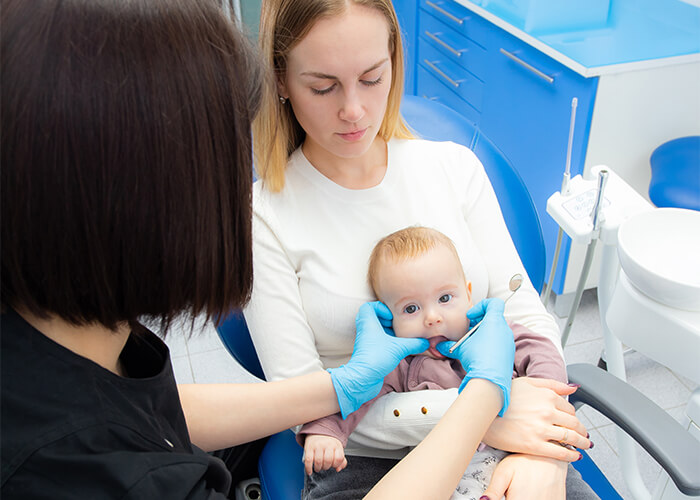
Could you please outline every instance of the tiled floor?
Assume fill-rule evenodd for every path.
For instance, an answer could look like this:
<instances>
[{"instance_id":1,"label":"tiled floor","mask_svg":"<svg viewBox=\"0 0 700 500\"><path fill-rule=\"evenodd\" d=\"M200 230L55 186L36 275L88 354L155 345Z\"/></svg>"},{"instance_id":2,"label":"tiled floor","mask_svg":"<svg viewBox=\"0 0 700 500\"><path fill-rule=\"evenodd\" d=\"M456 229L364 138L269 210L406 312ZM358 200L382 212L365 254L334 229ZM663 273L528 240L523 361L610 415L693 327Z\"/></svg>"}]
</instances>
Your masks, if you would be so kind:
<instances>
[{"instance_id":1,"label":"tiled floor","mask_svg":"<svg viewBox=\"0 0 700 500\"><path fill-rule=\"evenodd\" d=\"M220 341L212 325L199 322L192 327L191 321L173 325L173 330L166 340L170 347L176 377L179 383L211 383L228 382L243 383L259 381L241 368L228 353ZM688 399L697 385L636 352L628 352L625 356L628 382L680 421ZM604 347L598 315L596 290L589 290L584 293L565 351L567 363L585 362L596 364ZM614 425L605 417L590 408L583 408L579 413L581 420L587 427L596 446L589 453L617 490L625 499L632 498L621 476ZM648 488L653 489L661 468L639 447L638 454L641 473ZM558 319L562 328L566 319ZM189 338L184 337L193 331Z\"/></svg>"}]
</instances>

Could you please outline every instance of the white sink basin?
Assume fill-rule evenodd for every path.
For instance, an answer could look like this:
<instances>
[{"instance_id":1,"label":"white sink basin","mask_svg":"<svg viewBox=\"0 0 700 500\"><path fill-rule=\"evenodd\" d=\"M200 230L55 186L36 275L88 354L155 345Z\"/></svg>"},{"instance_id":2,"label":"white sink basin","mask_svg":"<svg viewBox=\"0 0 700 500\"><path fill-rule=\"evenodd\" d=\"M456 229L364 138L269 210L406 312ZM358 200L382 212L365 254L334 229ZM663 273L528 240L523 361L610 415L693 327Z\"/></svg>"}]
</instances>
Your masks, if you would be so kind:
<instances>
[{"instance_id":1,"label":"white sink basin","mask_svg":"<svg viewBox=\"0 0 700 500\"><path fill-rule=\"evenodd\" d=\"M618 254L622 268L632 284L648 297L670 307L692 311L700 311L700 212L692 210L673 208L658 208L632 216L620 225L618 233Z\"/></svg>"}]
</instances>

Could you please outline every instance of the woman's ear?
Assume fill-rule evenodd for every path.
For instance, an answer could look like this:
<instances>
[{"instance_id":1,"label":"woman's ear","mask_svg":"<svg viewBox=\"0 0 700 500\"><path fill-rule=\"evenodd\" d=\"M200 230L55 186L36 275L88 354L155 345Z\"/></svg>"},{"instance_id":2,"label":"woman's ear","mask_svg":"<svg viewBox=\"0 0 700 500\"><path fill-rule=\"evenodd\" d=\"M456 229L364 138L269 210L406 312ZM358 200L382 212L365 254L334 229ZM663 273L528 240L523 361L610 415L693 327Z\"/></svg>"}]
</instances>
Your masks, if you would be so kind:
<instances>
[{"instance_id":1,"label":"woman's ear","mask_svg":"<svg viewBox=\"0 0 700 500\"><path fill-rule=\"evenodd\" d=\"M287 88L285 83L282 78L277 78L277 92L279 96L284 98L287 99L289 98L289 93L287 92Z\"/></svg>"}]
</instances>

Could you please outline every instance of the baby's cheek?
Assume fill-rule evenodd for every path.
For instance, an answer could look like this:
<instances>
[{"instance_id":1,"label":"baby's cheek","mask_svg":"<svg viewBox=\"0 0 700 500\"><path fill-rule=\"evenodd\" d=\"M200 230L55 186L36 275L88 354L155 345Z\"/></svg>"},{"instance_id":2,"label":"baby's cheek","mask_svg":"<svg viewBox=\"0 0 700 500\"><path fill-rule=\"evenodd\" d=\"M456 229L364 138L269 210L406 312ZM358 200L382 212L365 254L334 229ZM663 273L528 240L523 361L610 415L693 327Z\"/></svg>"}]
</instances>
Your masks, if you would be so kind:
<instances>
[{"instance_id":1,"label":"baby's cheek","mask_svg":"<svg viewBox=\"0 0 700 500\"><path fill-rule=\"evenodd\" d=\"M406 338L408 336L406 330L405 321L397 318L395 314L392 322L392 326L394 333L396 337Z\"/></svg>"},{"instance_id":2,"label":"baby's cheek","mask_svg":"<svg viewBox=\"0 0 700 500\"><path fill-rule=\"evenodd\" d=\"M410 338L422 337L424 333L418 321L408 318L403 317L398 319L395 317L393 324L394 333L397 337Z\"/></svg>"},{"instance_id":3,"label":"baby's cheek","mask_svg":"<svg viewBox=\"0 0 700 500\"><path fill-rule=\"evenodd\" d=\"M469 320L466 316L466 314L456 313L452 323L453 327L454 328L450 328L450 334L451 340L457 340L463 336L467 332L469 328Z\"/></svg>"}]
</instances>

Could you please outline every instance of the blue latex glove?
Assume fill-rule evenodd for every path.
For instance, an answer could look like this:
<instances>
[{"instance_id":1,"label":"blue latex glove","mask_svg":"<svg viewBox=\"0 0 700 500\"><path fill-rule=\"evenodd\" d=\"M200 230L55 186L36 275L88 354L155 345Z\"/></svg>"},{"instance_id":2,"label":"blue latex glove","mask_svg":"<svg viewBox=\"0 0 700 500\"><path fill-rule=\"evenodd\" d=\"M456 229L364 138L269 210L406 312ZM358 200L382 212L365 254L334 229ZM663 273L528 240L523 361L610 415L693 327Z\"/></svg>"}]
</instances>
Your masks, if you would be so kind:
<instances>
[{"instance_id":1,"label":"blue latex glove","mask_svg":"<svg viewBox=\"0 0 700 500\"><path fill-rule=\"evenodd\" d=\"M365 303L360 307L356 320L356 335L352 357L346 364L336 368L329 369L340 407L342 416L344 419L366 402L377 396L383 384L383 380L406 356L423 352L430 346L426 339L395 338L389 326L392 318L390 310L379 301Z\"/></svg>"},{"instance_id":2,"label":"blue latex glove","mask_svg":"<svg viewBox=\"0 0 700 500\"><path fill-rule=\"evenodd\" d=\"M467 316L472 322L482 320L481 324L473 334L452 353L448 350L456 343L451 341L442 342L436 346L437 350L445 356L451 358L458 359L467 373L459 388L460 393L471 378L481 378L486 379L499 386L503 390L504 404L498 416L503 416L509 404L515 350L514 336L503 315L504 307L503 300L496 298L484 299L467 312Z\"/></svg>"}]
</instances>

